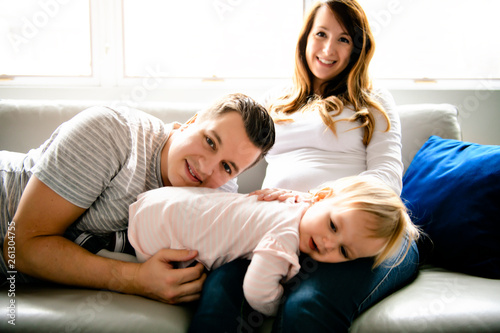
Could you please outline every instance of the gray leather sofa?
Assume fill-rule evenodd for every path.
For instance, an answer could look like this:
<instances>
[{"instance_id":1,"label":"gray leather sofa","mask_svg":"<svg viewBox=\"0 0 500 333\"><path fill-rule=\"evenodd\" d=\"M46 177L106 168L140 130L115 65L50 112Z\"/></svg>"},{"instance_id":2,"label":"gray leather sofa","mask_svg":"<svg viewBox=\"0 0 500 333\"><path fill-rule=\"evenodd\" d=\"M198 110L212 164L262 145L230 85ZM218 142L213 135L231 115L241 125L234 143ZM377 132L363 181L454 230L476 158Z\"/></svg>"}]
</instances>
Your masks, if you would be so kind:
<instances>
[{"instance_id":1,"label":"gray leather sofa","mask_svg":"<svg viewBox=\"0 0 500 333\"><path fill-rule=\"evenodd\" d=\"M23 285L12 283L0 289L0 332L186 332L193 310L191 305L174 306L136 296L126 295L104 290L92 290L56 285ZM354 333L365 332L500 332L500 280L482 278L445 270L437 267L427 266L421 268L415 281L384 299L369 309L355 320L350 330ZM0 100L0 150L7 150L25 152L30 148L39 146L59 124L87 107L103 103L71 101L32 101ZM444 138L461 139L457 110L454 106L446 104L417 104L398 106L402 124L403 158L406 169L421 146L433 134ZM158 116L166 122L186 120L203 106L194 104L167 104L144 104L137 107ZM252 190L262 182L265 166L261 163L238 179L241 193ZM272 322L270 318L258 332L269 332Z\"/></svg>"}]
</instances>

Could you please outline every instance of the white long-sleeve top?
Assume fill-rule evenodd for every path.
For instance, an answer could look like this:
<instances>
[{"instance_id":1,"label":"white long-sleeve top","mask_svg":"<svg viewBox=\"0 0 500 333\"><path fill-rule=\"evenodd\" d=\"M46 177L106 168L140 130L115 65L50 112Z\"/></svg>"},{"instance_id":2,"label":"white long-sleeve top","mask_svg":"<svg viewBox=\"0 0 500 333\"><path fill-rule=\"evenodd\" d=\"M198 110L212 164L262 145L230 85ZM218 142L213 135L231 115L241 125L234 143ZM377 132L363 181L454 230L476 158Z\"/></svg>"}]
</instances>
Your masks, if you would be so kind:
<instances>
[{"instance_id":1,"label":"white long-sleeve top","mask_svg":"<svg viewBox=\"0 0 500 333\"><path fill-rule=\"evenodd\" d=\"M336 122L336 135L325 125L317 111L303 113L297 112L289 116L294 122L277 123L275 127L276 131L276 139L275 144L266 157L268 165L262 188L282 188L300 191L307 191L328 181L332 181L347 176L358 175L371 175L377 177L386 183L398 193L402 191L402 178L403 166L401 154L401 132L399 116L394 108L394 101L388 92L378 91L379 100L390 118L391 126L390 130L386 132L387 123L381 113L375 109L373 113L375 120L375 128L370 142L367 147L362 143L363 135L363 129L353 129L360 124L344 121ZM345 119L350 117L354 112L350 107L346 106L340 115L333 119Z\"/></svg>"},{"instance_id":2,"label":"white long-sleeve top","mask_svg":"<svg viewBox=\"0 0 500 333\"><path fill-rule=\"evenodd\" d=\"M199 256L195 259L203 264L208 269L214 269L236 258L246 258L251 259L244 281L243 288L246 299L253 308L267 315L272 315L276 313L283 290L280 281L285 281L297 274L300 267L298 260L299 250L299 240L298 229L300 221L309 204L296 203L292 200L284 202L274 201L269 202L257 201L257 196L226 192L205 188L164 187L141 194L136 202L131 205L129 211L130 216L128 233L130 242L136 251L137 258L141 263L163 248L198 250ZM189 264L184 262L183 268Z\"/></svg>"}]
</instances>

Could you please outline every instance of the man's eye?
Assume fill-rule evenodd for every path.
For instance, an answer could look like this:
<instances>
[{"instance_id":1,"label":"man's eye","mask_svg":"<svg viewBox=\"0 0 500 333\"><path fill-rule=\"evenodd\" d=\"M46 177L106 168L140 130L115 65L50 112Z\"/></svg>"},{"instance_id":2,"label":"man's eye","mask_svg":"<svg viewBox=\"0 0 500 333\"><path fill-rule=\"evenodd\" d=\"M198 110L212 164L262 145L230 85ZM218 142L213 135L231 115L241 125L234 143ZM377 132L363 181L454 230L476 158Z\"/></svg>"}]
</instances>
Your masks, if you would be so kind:
<instances>
[{"instance_id":1,"label":"man's eye","mask_svg":"<svg viewBox=\"0 0 500 333\"><path fill-rule=\"evenodd\" d=\"M232 170L228 163L223 162L222 164L224 168L224 169L228 174L232 174Z\"/></svg>"},{"instance_id":2,"label":"man's eye","mask_svg":"<svg viewBox=\"0 0 500 333\"><path fill-rule=\"evenodd\" d=\"M211 138L207 137L206 136L206 141L210 147L215 148L215 144L214 142Z\"/></svg>"},{"instance_id":3,"label":"man's eye","mask_svg":"<svg viewBox=\"0 0 500 333\"><path fill-rule=\"evenodd\" d=\"M337 229L336 228L335 223L334 225L333 221L330 221L330 227L335 233Z\"/></svg>"}]
</instances>

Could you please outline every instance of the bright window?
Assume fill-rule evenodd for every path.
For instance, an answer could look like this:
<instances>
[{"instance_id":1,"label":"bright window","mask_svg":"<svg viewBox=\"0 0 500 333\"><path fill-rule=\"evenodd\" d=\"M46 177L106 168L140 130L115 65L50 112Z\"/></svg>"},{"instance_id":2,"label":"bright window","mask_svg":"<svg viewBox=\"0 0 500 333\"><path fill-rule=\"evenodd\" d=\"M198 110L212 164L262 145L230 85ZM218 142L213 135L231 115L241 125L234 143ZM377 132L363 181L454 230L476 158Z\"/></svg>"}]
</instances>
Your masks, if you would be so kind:
<instances>
[{"instance_id":1,"label":"bright window","mask_svg":"<svg viewBox=\"0 0 500 333\"><path fill-rule=\"evenodd\" d=\"M14 85L25 80L36 80L36 84L47 85L62 77L58 83L75 83L84 81L91 85L113 87L127 84L137 78L162 76L168 84L187 79L192 81L238 79L242 82L260 84L261 80L290 78L293 72L294 51L304 12L312 1L308 0L194 0L188 1L140 0L0 0L0 80L0 85ZM496 35L500 28L496 15L500 10L500 0L477 0L473 2L460 0L359 0L367 13L376 38L377 48L371 68L373 77L377 79L431 80L500 79L500 39Z\"/></svg>"},{"instance_id":2,"label":"bright window","mask_svg":"<svg viewBox=\"0 0 500 333\"><path fill-rule=\"evenodd\" d=\"M241 1L215 0L168 1L148 0L123 0L123 10L125 77L145 76L153 69L162 69L162 76L182 78L281 78L290 76L293 69L296 38L302 21L303 5L302 0L263 0Z\"/></svg>"},{"instance_id":3,"label":"bright window","mask_svg":"<svg viewBox=\"0 0 500 333\"><path fill-rule=\"evenodd\" d=\"M0 0L0 63L0 75L15 76L92 76L91 51L91 44L89 4L89 0L60 1L52 0L48 1L30 0L15 1L9 0Z\"/></svg>"},{"instance_id":4,"label":"bright window","mask_svg":"<svg viewBox=\"0 0 500 333\"><path fill-rule=\"evenodd\" d=\"M368 15L376 41L376 53L371 67L373 76L377 78L398 79L500 79L500 39L497 34L500 30L498 15L500 11L500 1L493 0L460 1L456 0L359 0Z\"/></svg>"}]
</instances>

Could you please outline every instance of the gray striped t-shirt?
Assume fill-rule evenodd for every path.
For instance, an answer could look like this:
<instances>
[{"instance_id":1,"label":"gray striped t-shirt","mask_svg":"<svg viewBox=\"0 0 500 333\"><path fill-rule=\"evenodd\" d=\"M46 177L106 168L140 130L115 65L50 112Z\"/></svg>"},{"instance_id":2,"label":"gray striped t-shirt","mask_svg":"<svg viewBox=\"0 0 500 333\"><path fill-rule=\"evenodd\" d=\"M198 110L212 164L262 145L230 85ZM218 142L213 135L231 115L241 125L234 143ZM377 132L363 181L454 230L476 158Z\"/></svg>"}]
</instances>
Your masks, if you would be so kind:
<instances>
[{"instance_id":1,"label":"gray striped t-shirt","mask_svg":"<svg viewBox=\"0 0 500 333\"><path fill-rule=\"evenodd\" d=\"M0 253L8 224L13 218L21 196L29 178L34 174L45 184L65 199L74 204L88 210L69 228L76 234L86 231L96 234L103 234L126 229L128 224L128 207L142 192L162 186L160 167L160 154L173 125L165 125L161 120L139 110L124 108L93 107L82 112L60 126L42 146L23 154L0 151L0 180L1 228Z\"/></svg>"}]
</instances>

